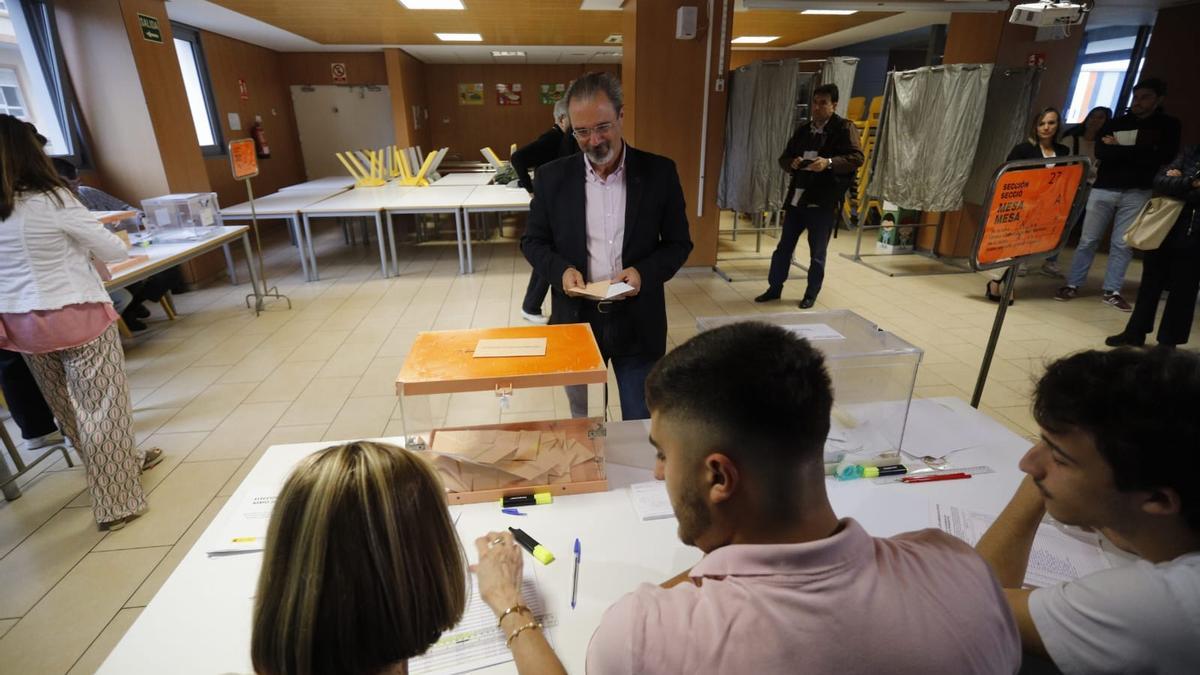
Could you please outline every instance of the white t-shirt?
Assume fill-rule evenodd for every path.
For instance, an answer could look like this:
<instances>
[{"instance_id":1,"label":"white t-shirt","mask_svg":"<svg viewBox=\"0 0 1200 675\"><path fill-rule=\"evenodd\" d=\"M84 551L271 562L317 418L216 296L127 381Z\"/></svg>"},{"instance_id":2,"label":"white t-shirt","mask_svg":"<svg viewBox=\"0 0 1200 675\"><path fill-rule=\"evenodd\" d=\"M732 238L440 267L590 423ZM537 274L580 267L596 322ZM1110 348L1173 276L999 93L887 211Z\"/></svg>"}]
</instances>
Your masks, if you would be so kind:
<instances>
[{"instance_id":1,"label":"white t-shirt","mask_svg":"<svg viewBox=\"0 0 1200 675\"><path fill-rule=\"evenodd\" d=\"M1029 599L1031 617L1051 658L1064 673L1178 673L1192 675L1200 672L1200 552L1194 552L1164 563L1156 564L1141 560L1127 566L1098 572L1072 582L1034 590Z\"/></svg>"}]
</instances>

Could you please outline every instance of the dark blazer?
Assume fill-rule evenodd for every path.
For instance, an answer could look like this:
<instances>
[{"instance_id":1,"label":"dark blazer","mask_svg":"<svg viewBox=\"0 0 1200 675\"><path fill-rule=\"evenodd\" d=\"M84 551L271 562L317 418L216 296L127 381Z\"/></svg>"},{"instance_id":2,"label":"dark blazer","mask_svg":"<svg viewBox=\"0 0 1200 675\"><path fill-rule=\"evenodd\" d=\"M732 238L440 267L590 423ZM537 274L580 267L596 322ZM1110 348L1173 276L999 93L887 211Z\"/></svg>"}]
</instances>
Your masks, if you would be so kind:
<instances>
[{"instance_id":1,"label":"dark blazer","mask_svg":"<svg viewBox=\"0 0 1200 675\"><path fill-rule=\"evenodd\" d=\"M568 132L564 133L558 126L554 125L534 141L520 148L512 154L510 161L517 174L517 179L520 186L529 192L533 192L533 184L529 175L529 171L556 159L577 153L579 149L573 135Z\"/></svg>"},{"instance_id":2,"label":"dark blazer","mask_svg":"<svg viewBox=\"0 0 1200 675\"><path fill-rule=\"evenodd\" d=\"M1040 148L1036 145L1028 140L1024 140L1012 148L1005 161L1010 161L1036 159L1040 159L1044 158ZM1057 157L1064 157L1071 154L1070 150L1066 145L1056 142L1053 145Z\"/></svg>"},{"instance_id":3,"label":"dark blazer","mask_svg":"<svg viewBox=\"0 0 1200 675\"><path fill-rule=\"evenodd\" d=\"M673 160L636 149L625 144L626 201L622 264L637 269L643 284L638 295L615 303L609 322L615 336L609 346L609 356L641 355L655 357L665 354L667 330L664 285L684 263L692 249L684 197ZM561 284L565 270L574 266L589 281L586 229L585 156L578 154L545 164L536 173L526 232L521 241L522 252L538 274L552 284L551 324L577 323L588 319L581 313L589 301L565 295Z\"/></svg>"},{"instance_id":4,"label":"dark blazer","mask_svg":"<svg viewBox=\"0 0 1200 675\"><path fill-rule=\"evenodd\" d=\"M780 166L791 177L784 204L790 207L794 190L798 188L805 189L799 203L834 207L850 186L858 169L864 163L864 155L860 147L858 130L853 123L834 114L826 123L822 133L813 135L811 122L802 125L796 129L778 160ZM818 151L818 156L832 160L831 169L818 173L791 169L791 163L795 158L803 156L805 151Z\"/></svg>"},{"instance_id":5,"label":"dark blazer","mask_svg":"<svg viewBox=\"0 0 1200 675\"><path fill-rule=\"evenodd\" d=\"M1093 188L1115 190L1138 189L1152 189L1154 177L1162 166L1173 160L1179 151L1181 136L1181 124L1179 120L1166 114L1161 107L1145 119L1129 113L1109 121L1102 129L1096 141L1096 158L1101 162ZM1104 144L1102 138L1107 135L1135 129L1138 133L1135 144L1127 146Z\"/></svg>"}]
</instances>

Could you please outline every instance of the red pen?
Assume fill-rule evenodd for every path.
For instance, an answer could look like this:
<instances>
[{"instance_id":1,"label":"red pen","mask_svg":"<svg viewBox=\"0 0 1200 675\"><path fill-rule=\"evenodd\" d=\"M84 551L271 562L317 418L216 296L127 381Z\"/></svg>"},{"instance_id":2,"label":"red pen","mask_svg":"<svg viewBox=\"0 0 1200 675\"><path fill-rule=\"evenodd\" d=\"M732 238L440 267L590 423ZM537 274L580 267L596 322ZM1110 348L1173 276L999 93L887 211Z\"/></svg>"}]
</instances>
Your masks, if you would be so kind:
<instances>
[{"instance_id":1,"label":"red pen","mask_svg":"<svg viewBox=\"0 0 1200 675\"><path fill-rule=\"evenodd\" d=\"M907 476L901 479L901 482L908 483L919 483L963 479L968 479L972 477L971 474L959 472L955 473L938 474L926 476Z\"/></svg>"}]
</instances>

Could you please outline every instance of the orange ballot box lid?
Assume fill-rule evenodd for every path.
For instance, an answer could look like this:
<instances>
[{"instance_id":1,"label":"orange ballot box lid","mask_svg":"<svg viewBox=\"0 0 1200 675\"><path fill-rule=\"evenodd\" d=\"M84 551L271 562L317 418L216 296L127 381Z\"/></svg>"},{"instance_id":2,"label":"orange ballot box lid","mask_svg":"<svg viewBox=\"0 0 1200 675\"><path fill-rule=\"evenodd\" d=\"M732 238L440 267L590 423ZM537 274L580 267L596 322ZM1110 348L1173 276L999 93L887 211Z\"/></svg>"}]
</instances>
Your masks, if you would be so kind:
<instances>
[{"instance_id":1,"label":"orange ballot box lid","mask_svg":"<svg viewBox=\"0 0 1200 675\"><path fill-rule=\"evenodd\" d=\"M473 392L492 390L497 387L527 388L584 384L601 384L607 381L607 371L590 325L572 324L419 332L396 380L396 393L403 396ZM480 349L480 340L487 341L502 340L512 348L513 356L499 356L495 349ZM540 355L522 355L543 351L530 347L544 340L544 352ZM493 346L498 343L484 343Z\"/></svg>"}]
</instances>

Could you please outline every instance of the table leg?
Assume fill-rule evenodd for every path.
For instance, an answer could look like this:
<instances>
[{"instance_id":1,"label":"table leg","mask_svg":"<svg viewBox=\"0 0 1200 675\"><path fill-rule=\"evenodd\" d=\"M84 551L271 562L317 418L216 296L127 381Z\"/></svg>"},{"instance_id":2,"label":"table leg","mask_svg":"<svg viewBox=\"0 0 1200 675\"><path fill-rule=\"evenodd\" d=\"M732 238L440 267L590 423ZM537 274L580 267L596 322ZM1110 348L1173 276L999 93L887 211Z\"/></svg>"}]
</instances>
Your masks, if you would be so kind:
<instances>
[{"instance_id":1,"label":"table leg","mask_svg":"<svg viewBox=\"0 0 1200 675\"><path fill-rule=\"evenodd\" d=\"M399 276L399 266L395 238L393 215L385 212L383 215L386 224L388 244L393 267L393 275Z\"/></svg>"},{"instance_id":2,"label":"table leg","mask_svg":"<svg viewBox=\"0 0 1200 675\"><path fill-rule=\"evenodd\" d=\"M466 274L464 247L463 242L463 231L462 220L469 219L469 214L464 209L460 209L455 212L456 240L458 249L459 265L459 275ZM464 217L460 220L460 212Z\"/></svg>"},{"instance_id":3,"label":"table leg","mask_svg":"<svg viewBox=\"0 0 1200 675\"><path fill-rule=\"evenodd\" d=\"M385 248L385 237L383 231L383 222L381 212L377 211L374 216L381 264L381 271L383 278L389 277L387 250ZM366 234L364 231L364 239L366 239Z\"/></svg>"},{"instance_id":4,"label":"table leg","mask_svg":"<svg viewBox=\"0 0 1200 675\"><path fill-rule=\"evenodd\" d=\"M474 274L473 263L469 216L464 216L463 226L465 243L467 274ZM456 219L458 216L459 212L456 212Z\"/></svg>"},{"instance_id":5,"label":"table leg","mask_svg":"<svg viewBox=\"0 0 1200 675\"><path fill-rule=\"evenodd\" d=\"M250 276L250 280L256 300L256 311L261 312L263 307L264 302L261 285L257 275L254 263L254 259L248 235L244 233L241 238L243 245Z\"/></svg>"},{"instance_id":6,"label":"table leg","mask_svg":"<svg viewBox=\"0 0 1200 675\"><path fill-rule=\"evenodd\" d=\"M229 244L224 244L223 247L224 254L227 266L227 272L232 285L237 285L238 283L237 276Z\"/></svg>"},{"instance_id":7,"label":"table leg","mask_svg":"<svg viewBox=\"0 0 1200 675\"><path fill-rule=\"evenodd\" d=\"M289 230L292 240L298 251L302 268L302 273L303 277L306 281L310 280L309 275L307 255L304 244L304 238L301 231L301 226L299 220L296 216L288 217Z\"/></svg>"},{"instance_id":8,"label":"table leg","mask_svg":"<svg viewBox=\"0 0 1200 675\"><path fill-rule=\"evenodd\" d=\"M313 245L313 238L311 232L310 219L307 213L302 215L305 241L305 245L307 249L307 254L309 258L309 269L311 273L311 281L319 280L319 275Z\"/></svg>"}]
</instances>

